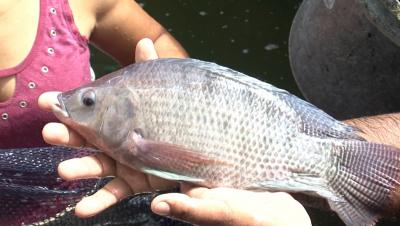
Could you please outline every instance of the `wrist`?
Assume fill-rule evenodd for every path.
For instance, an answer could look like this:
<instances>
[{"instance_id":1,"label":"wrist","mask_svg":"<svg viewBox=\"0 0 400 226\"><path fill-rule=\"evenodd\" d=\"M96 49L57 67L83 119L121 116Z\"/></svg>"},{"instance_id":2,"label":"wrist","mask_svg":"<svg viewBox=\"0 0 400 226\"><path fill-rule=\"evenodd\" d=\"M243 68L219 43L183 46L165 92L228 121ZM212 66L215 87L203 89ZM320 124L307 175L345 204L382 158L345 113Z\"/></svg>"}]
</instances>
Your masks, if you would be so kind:
<instances>
[{"instance_id":1,"label":"wrist","mask_svg":"<svg viewBox=\"0 0 400 226\"><path fill-rule=\"evenodd\" d=\"M358 134L363 138L370 142L379 143L390 145L395 147L400 148L400 113L396 113L392 114L389 114L374 116L352 119L344 121L347 124L354 126L359 129Z\"/></svg>"}]
</instances>

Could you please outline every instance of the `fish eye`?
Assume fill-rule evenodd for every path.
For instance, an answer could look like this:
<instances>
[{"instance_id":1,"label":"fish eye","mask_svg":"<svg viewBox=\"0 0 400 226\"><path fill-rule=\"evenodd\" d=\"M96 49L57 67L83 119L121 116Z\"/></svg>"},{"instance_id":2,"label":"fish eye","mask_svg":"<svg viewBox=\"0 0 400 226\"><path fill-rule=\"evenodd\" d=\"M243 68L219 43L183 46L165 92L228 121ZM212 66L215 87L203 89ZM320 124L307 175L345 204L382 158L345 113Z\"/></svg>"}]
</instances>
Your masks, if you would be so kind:
<instances>
[{"instance_id":1,"label":"fish eye","mask_svg":"<svg viewBox=\"0 0 400 226\"><path fill-rule=\"evenodd\" d=\"M89 90L85 92L84 92L82 96L82 102L85 106L90 107L94 105L95 105L96 97L96 95L94 91L93 90Z\"/></svg>"}]
</instances>

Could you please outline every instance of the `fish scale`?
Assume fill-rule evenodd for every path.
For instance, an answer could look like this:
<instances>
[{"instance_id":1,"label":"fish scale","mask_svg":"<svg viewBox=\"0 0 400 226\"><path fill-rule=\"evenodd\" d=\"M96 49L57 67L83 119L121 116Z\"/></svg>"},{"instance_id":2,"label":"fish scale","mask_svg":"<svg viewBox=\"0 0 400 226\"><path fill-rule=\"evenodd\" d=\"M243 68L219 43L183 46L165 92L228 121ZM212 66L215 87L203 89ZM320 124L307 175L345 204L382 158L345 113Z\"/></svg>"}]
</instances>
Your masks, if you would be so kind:
<instances>
[{"instance_id":1,"label":"fish scale","mask_svg":"<svg viewBox=\"0 0 400 226\"><path fill-rule=\"evenodd\" d=\"M338 121L314 106L285 91L231 69L207 62L191 59L158 59L132 65L107 75L92 83L58 95L60 105L53 105L53 111L58 118L121 163L150 174L172 180L184 181L208 187L224 186L245 189L272 191L300 192L308 195L319 196L326 199L329 205L347 225L373 225L381 215L395 206L400 195L400 151L394 147L367 142L357 134L358 129ZM90 98L92 104L87 105L86 98Z\"/></svg>"},{"instance_id":2,"label":"fish scale","mask_svg":"<svg viewBox=\"0 0 400 226\"><path fill-rule=\"evenodd\" d=\"M217 158L227 156L231 157L227 161L237 162L243 160L246 166L253 164L254 158L257 154L257 150L267 150L271 147L278 147L284 144L276 143L272 145L266 143L262 143L262 136L271 132L272 135L274 131L283 131L275 128L281 125L275 125L265 117L268 113L268 107L263 100L254 95L256 94L249 93L249 97L245 98L245 102L235 102L231 105L230 99L223 98L227 95L223 95L216 90L226 90L225 87L231 87L225 83L219 84L212 87L208 87L207 95L191 95L187 93L193 92L197 93L199 89L205 90L195 83L190 82L190 88L183 90L176 88L169 89L157 96L153 93L149 94L150 86L141 89L139 84L135 92L144 99L145 96L152 96L153 100L148 102L141 103L141 110L147 113L143 115L142 121L146 121L147 128L154 128L146 130L147 138L159 141L177 144L185 144L189 149L210 150L216 150L212 153ZM224 180L232 181L229 175L233 173L221 170L224 174L216 175L213 168L209 168L210 174L209 181L219 181L223 183ZM237 131L242 131L243 134L252 134L250 136L243 136L247 138L243 147L236 147L232 135L237 134ZM224 128L222 125L226 115L236 116L235 125L230 128ZM190 119L198 117L192 114L199 114L218 117L207 118L206 123L192 122ZM262 173L257 173L259 164L255 162L256 167L249 167L251 170L244 168L243 171L256 176ZM286 166L277 163L278 169L276 175L283 176L284 171L280 172L278 171ZM166 115L164 111L157 109L168 109L171 108L178 110ZM271 161L270 155L264 156L267 166ZM251 113L257 121L249 121L248 114ZM236 187L243 187L250 186L247 181L244 185L235 184ZM267 151L263 153L270 153L276 150L278 154L282 151L274 149L269 152ZM260 179L275 179L273 178L255 178L255 180ZM246 106L256 106L252 109L246 108ZM177 88L180 84L179 81L175 81ZM209 141L201 145L200 142L205 140ZM159 119L155 122L150 120L154 118ZM265 131L265 128L271 128L271 131ZM224 118L217 116L225 114ZM198 110L198 106L205 106ZM220 136L223 132L226 136ZM206 168L202 168L205 174ZM153 118L146 118L151 115ZM160 80L155 79L155 83ZM241 109L238 114L237 109ZM260 147L256 147L259 142ZM175 128L181 128L177 131ZM251 136L257 133L257 136ZM230 93L229 90L225 93Z\"/></svg>"}]
</instances>

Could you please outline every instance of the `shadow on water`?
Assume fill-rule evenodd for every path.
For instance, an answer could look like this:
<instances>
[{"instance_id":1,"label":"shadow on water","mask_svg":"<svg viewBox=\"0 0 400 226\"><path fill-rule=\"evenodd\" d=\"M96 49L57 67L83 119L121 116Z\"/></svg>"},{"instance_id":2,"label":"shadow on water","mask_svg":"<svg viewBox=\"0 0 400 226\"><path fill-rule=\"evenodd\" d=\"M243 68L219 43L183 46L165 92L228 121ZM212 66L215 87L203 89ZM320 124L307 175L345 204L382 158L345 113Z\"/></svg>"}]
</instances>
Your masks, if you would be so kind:
<instances>
[{"instance_id":1,"label":"shadow on water","mask_svg":"<svg viewBox=\"0 0 400 226\"><path fill-rule=\"evenodd\" d=\"M267 82L301 96L292 76L288 58L288 40L291 23L295 13L301 1L297 0L283 0L277 1L253 0L249 1L229 0L204 1L186 0L164 1L152 1L140 0L139 2L144 8L149 13L174 35L189 53L191 57L217 63L234 69ZM103 75L115 70L119 67L116 63L99 51L92 47L92 65L98 75ZM313 225L320 226L337 226L343 224L334 213L312 209L307 209L313 221ZM377 225L384 226L398 225L398 221L388 219Z\"/></svg>"}]
</instances>

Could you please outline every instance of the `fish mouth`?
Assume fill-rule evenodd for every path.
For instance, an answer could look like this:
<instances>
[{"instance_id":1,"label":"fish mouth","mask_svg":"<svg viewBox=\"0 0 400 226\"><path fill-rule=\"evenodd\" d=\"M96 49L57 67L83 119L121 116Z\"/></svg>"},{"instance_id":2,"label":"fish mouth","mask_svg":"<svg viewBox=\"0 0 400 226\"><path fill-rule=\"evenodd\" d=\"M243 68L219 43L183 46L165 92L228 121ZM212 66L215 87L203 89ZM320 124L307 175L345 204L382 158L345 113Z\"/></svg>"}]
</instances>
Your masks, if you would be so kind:
<instances>
[{"instance_id":1,"label":"fish mouth","mask_svg":"<svg viewBox=\"0 0 400 226\"><path fill-rule=\"evenodd\" d=\"M52 106L52 110L56 117L61 118L69 118L70 116L70 115L67 110L64 103L62 93L61 93L57 95L58 103L53 104Z\"/></svg>"}]
</instances>

